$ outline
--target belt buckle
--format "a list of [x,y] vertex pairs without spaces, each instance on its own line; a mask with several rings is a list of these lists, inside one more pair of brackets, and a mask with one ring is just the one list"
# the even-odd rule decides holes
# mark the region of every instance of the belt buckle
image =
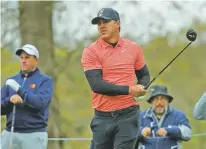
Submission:
[[119,116],[119,112],[117,110],[113,110],[111,113],[112,117],[117,118],[115,117]]

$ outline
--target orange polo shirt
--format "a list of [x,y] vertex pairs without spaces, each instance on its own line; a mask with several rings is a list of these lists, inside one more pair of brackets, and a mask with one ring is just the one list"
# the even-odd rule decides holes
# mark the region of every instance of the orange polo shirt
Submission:
[[[84,71],[95,69],[102,69],[102,73],[103,78],[102,79],[107,82],[118,85],[127,85],[129,86],[137,84],[136,79],[135,70],[142,69],[145,63],[143,52],[140,46],[136,43],[120,37],[120,38],[116,46],[113,49],[113,46],[107,43],[101,38],[100,38],[95,42],[85,48],[83,52],[81,61]],[[92,108],[102,111],[110,111],[122,109],[130,106],[139,104],[133,97],[133,95],[127,95],[111,96],[95,93],[92,90]]]

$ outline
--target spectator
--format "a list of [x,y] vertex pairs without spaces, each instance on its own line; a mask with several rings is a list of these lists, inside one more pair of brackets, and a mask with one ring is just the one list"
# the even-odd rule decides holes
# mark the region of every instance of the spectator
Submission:
[[187,118],[184,113],[179,110],[176,109],[171,107],[170,103],[172,102],[173,98],[172,96],[168,94],[168,91],[166,86],[159,85],[155,85],[150,88],[150,92],[151,96],[150,96],[147,101],[153,105],[141,113],[140,120],[139,142],[139,146],[138,149],[179,149],[181,148],[180,143],[182,141],[186,141],[190,140],[192,134],[190,125]]
[[196,104],[194,108],[193,114],[196,119],[201,120],[206,120],[206,92],[204,92],[202,96],[201,96],[199,100]]

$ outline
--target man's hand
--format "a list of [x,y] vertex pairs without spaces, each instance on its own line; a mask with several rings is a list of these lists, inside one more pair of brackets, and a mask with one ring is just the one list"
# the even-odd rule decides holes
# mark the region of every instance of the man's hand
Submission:
[[5,85],[11,88],[16,92],[18,91],[21,86],[18,84],[20,83],[18,83],[13,79],[8,79],[5,84],[7,84]]
[[161,128],[157,131],[156,135],[157,133],[157,136],[166,136],[167,135],[167,131],[163,128]]
[[139,85],[129,86],[129,93],[136,97],[142,96],[146,94],[147,90],[145,90],[143,85],[137,84]]
[[150,137],[151,133],[151,128],[147,127],[146,127],[142,129],[142,135],[147,138],[148,137]]
[[23,103],[23,100],[22,99],[19,95],[15,94],[16,95],[12,95],[10,99],[10,103],[11,102],[14,104],[18,104]]

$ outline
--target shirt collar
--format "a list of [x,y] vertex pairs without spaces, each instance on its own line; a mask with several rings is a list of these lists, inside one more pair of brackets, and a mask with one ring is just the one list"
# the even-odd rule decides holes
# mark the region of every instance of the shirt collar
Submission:
[[[110,46],[112,45],[106,42],[100,37],[98,40],[99,43],[105,48],[109,47]],[[118,46],[122,47],[124,42],[123,41],[122,37],[119,37],[119,40],[116,46]]]
[[[31,71],[29,72],[27,77],[33,76],[32,75],[36,72],[40,70],[36,67]],[[20,73],[21,77],[25,77],[25,76],[20,69]]]

